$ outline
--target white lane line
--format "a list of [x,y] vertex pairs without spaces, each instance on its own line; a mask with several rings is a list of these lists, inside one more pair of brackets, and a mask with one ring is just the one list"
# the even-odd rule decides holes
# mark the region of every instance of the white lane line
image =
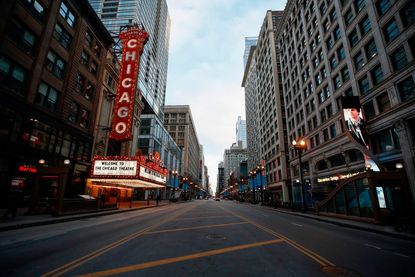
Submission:
[[409,258],[409,256],[399,253],[395,252],[393,252],[394,255],[406,258]]
[[291,222],[292,225],[297,225],[295,226],[303,227],[303,225]]
[[383,248],[373,245],[369,244],[365,244],[365,246],[371,247],[376,249],[380,250]]

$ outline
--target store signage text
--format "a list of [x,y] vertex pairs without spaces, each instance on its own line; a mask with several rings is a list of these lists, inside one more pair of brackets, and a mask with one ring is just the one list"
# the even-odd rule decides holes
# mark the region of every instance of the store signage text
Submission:
[[166,183],[166,176],[157,172],[152,170],[145,167],[140,167],[140,177],[163,183]]
[[336,181],[350,178],[356,175],[363,173],[364,172],[354,172],[356,173],[341,174],[327,177],[321,178],[317,178],[317,183],[321,183],[325,182]]
[[95,176],[136,176],[138,163],[136,160],[131,161],[123,160],[95,160],[92,174]]
[[118,83],[117,94],[115,101],[113,115],[112,126],[110,134],[110,138],[120,141],[132,140],[132,131],[135,96],[136,90],[140,57],[144,45],[148,39],[148,34],[137,27],[131,27],[126,31],[120,33],[120,40],[122,40],[122,54],[120,76]]

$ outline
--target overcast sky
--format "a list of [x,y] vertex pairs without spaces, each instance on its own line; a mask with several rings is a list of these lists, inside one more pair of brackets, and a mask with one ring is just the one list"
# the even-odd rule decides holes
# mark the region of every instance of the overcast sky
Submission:
[[228,149],[236,139],[235,129],[237,118],[240,114],[245,120],[244,90],[241,86],[243,70],[244,38],[258,35],[262,23],[267,10],[283,10],[287,0],[167,0],[171,21],[171,27],[166,105],[190,105],[199,142],[204,147],[205,163],[207,165],[213,192],[216,188],[218,162],[223,160],[224,149]]

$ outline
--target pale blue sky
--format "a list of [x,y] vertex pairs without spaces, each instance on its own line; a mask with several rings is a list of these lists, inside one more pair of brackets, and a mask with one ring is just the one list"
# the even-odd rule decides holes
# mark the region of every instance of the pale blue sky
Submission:
[[241,86],[243,70],[244,38],[258,35],[262,23],[267,10],[283,10],[287,0],[167,0],[171,21],[171,29],[166,104],[190,105],[199,141],[204,146],[205,162],[207,166],[213,191],[216,189],[217,171],[217,165],[223,158],[223,151],[236,141],[235,126],[239,114],[245,119],[244,91]]

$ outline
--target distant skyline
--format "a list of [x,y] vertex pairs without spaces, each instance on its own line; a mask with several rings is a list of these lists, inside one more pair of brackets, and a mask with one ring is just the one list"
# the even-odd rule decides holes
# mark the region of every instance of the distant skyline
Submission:
[[236,141],[235,132],[235,123],[239,115],[245,120],[244,90],[241,86],[243,74],[243,61],[245,37],[257,36],[267,10],[283,10],[287,1],[277,0],[167,0],[171,21],[171,28],[168,75],[166,95],[166,105],[190,105],[199,141],[204,147],[205,163],[208,168],[212,190],[216,189],[218,163],[223,160],[223,151]]

